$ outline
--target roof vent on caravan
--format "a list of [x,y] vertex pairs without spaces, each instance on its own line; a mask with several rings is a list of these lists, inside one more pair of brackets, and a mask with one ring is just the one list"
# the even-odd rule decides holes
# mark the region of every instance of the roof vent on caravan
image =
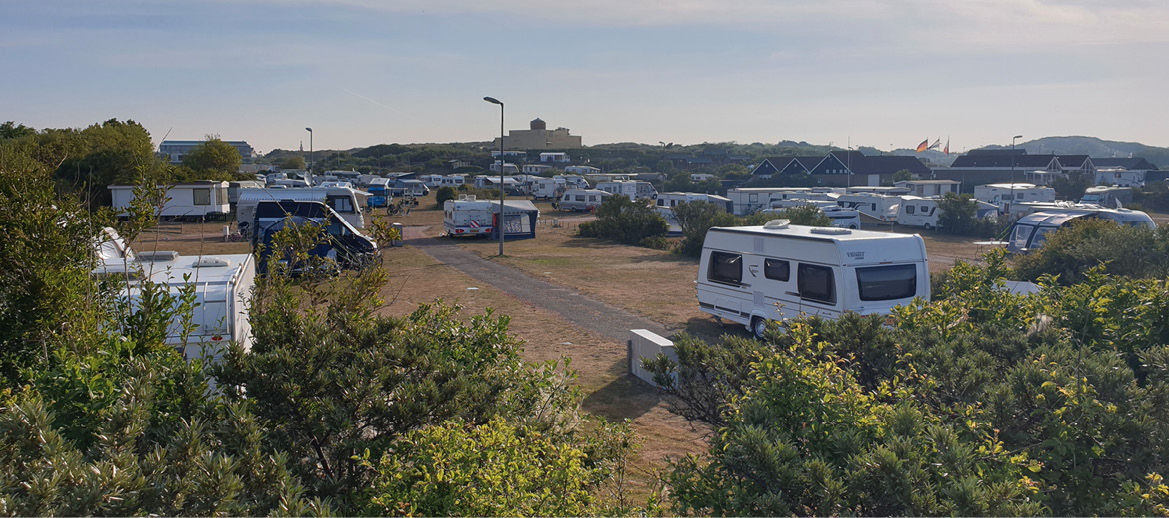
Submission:
[[476,201],[476,195],[460,194],[458,200],[461,201]]
[[175,261],[179,255],[177,251],[146,251],[137,253],[137,260],[141,262],[160,262]]
[[763,228],[768,229],[784,229],[788,228],[790,224],[790,220],[782,219],[778,219],[776,220],[771,220],[767,222],[763,225]]
[[219,257],[201,257],[192,265],[195,267],[226,267],[230,266],[230,262],[226,259]]
[[846,228],[830,227],[814,227],[810,229],[811,233],[821,234],[836,235],[840,235],[851,234],[851,230]]

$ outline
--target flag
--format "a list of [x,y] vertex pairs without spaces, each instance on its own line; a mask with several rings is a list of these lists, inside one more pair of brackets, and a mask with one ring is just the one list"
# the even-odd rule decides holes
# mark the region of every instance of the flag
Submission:
[[925,140],[916,147],[916,152],[920,153],[928,149],[928,138]]
[[927,148],[930,149],[935,149],[939,147],[941,143],[940,138],[939,137],[936,141]]
[[943,151],[946,155],[949,155],[949,145],[950,141],[949,136]]

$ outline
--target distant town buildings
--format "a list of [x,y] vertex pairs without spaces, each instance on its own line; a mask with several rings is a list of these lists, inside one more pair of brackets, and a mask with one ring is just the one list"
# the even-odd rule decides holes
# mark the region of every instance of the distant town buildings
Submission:
[[[527,150],[548,149],[578,149],[582,147],[582,137],[570,135],[569,130],[563,127],[552,130],[546,129],[546,123],[538,118],[530,122],[530,130],[510,130],[503,143],[503,149]],[[493,147],[500,148],[500,139],[496,138],[493,143]]]
[[[182,158],[195,147],[204,143],[206,141],[180,140],[165,140],[160,143],[159,150],[159,154],[168,157],[170,163],[177,164],[182,162]],[[233,146],[239,151],[243,163],[247,164],[252,162],[255,156],[255,150],[245,141],[223,141],[226,143]]]
[[798,157],[774,157],[764,159],[752,172],[752,176],[758,178],[769,178],[776,175],[808,174],[822,186],[878,186],[892,183],[892,176],[902,170],[907,170],[920,178],[929,179],[932,171],[916,157],[891,155],[867,156],[858,151],[834,151],[824,156]]

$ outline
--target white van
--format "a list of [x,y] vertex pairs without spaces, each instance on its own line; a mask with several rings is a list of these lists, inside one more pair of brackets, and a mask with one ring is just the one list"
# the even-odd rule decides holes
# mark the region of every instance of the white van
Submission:
[[600,206],[605,199],[609,198],[612,194],[605,191],[594,189],[571,189],[565,191],[561,197],[558,206],[559,210],[575,211],[591,211]]
[[919,235],[792,225],[785,220],[775,220],[761,226],[713,227],[708,231],[701,256],[697,282],[697,296],[700,309],[718,318],[740,323],[757,336],[761,336],[768,320],[785,320],[806,314],[834,318],[847,311],[869,314],[887,314],[896,306],[910,303],[915,297],[930,298],[930,278],[924,241]]

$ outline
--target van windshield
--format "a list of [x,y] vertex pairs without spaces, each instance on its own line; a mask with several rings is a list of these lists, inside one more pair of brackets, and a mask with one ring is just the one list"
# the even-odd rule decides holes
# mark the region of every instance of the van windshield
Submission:
[[862,301],[879,301],[901,299],[913,297],[916,293],[917,275],[917,266],[912,264],[857,268],[856,272],[859,290],[859,296]]

